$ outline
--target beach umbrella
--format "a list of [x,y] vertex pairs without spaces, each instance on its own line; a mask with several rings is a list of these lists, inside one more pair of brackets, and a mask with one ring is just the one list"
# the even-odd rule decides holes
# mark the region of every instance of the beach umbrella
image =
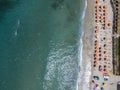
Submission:
[[112,26],[112,23],[108,23],[108,26]]
[[102,83],[103,86],[106,87],[106,83]]
[[97,49],[96,47],[94,52],[97,53],[98,53],[98,47]]
[[105,9],[102,11],[105,12]]
[[95,53],[97,53],[97,49],[96,51],[97,47],[96,46],[95,51]]
[[95,22],[99,22],[99,20],[95,20]]
[[[96,80],[99,80],[99,77],[98,76],[94,76],[92,77]],[[98,86],[97,84],[96,86]]]
[[98,57],[97,57],[93,60],[98,61]]
[[95,48],[95,50],[97,50],[98,52],[99,49],[97,45]]
[[98,9],[99,7],[99,5],[96,5],[95,8]]
[[99,12],[101,12],[101,9],[99,9]]
[[103,59],[106,60],[106,58]]
[[103,69],[103,71],[106,71],[106,69]]
[[97,57],[94,57],[94,61],[96,58]]
[[107,5],[103,5],[103,9],[107,9]]
[[99,29],[99,26],[95,26],[96,29]]
[[108,78],[104,78],[104,81],[108,81]]
[[105,12],[104,11],[103,16],[105,16]]
[[116,0],[116,4],[118,4],[118,1]]
[[102,67],[103,66],[99,65],[98,70],[101,71],[102,71]]
[[100,10],[101,9],[101,5],[99,5]]
[[94,61],[94,65],[98,64],[97,63],[97,61]]
[[[103,21],[104,23],[108,21],[107,20],[106,17]],[[106,23],[105,25],[105,29],[107,27]]]
[[93,60],[98,61],[98,56],[96,56],[96,59]]
[[104,54],[107,54],[107,51],[104,51]]
[[108,40],[108,37],[106,37],[102,38],[106,41]]
[[93,85],[95,82],[93,79],[92,81]]
[[101,61],[101,58],[99,58],[99,61]]
[[97,67],[98,66],[94,64],[93,67]]
[[120,9],[116,8],[116,12],[117,11]]
[[99,33],[99,32],[98,28],[96,31],[95,29],[95,33]]
[[111,70],[107,73],[110,75],[113,75],[113,70]]
[[108,66],[104,65],[104,69],[105,68]]
[[104,90],[103,86],[102,88],[101,86],[101,90]]
[[101,53],[101,50],[99,50],[99,53]]
[[95,40],[96,44],[98,41],[99,40]]
[[98,2],[99,1],[96,1],[96,5]]
[[97,67],[97,65],[95,64],[93,64],[93,67]]
[[98,57],[98,53],[95,53],[95,57]]
[[104,15],[103,19],[107,18],[105,17]]
[[103,48],[99,49],[100,53],[102,53],[102,49]]
[[99,45],[98,41],[96,44],[95,42],[95,46],[98,47]]
[[99,54],[99,56],[102,56],[102,54]]
[[97,15],[94,17],[97,19],[99,19],[99,16]]
[[104,44],[104,48],[106,45],[107,44]]

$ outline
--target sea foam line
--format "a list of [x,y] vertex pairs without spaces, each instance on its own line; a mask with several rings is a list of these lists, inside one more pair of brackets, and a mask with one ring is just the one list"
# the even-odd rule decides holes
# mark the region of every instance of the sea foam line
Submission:
[[80,37],[79,48],[78,56],[79,62],[79,66],[78,64],[79,68],[78,66],[79,70],[78,73],[78,77],[76,86],[76,90],[79,90],[78,86],[79,88],[79,84],[81,81],[81,76],[82,72],[80,71],[82,64],[82,59],[83,45],[83,41],[84,29],[83,31],[84,28],[82,26],[84,25],[84,21],[87,8],[87,0],[85,0],[85,5],[82,13],[82,17],[81,17],[80,21],[82,21],[81,28],[79,29],[81,29],[81,33],[82,33]]

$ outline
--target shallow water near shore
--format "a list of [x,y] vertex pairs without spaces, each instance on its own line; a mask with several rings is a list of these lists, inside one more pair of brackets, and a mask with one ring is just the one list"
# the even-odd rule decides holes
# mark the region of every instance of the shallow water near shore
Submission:
[[83,11],[84,6],[83,4],[84,0],[29,0],[29,2],[26,0],[14,0],[13,2],[9,0],[3,0],[5,5],[0,10],[1,15],[0,16],[0,74],[1,72],[0,79],[0,90],[76,90],[76,85],[78,76],[79,66],[78,64],[79,60],[78,55],[79,57],[79,48],[82,46],[79,44],[81,32],[80,30],[81,26],[82,9]]

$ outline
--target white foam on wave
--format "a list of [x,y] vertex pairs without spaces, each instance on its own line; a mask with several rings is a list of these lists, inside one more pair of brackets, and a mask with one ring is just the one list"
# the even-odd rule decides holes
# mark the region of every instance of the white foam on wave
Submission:
[[56,89],[58,88],[60,90],[65,90],[65,88],[68,88],[68,90],[75,90],[75,86],[73,85],[75,81],[75,77],[73,76],[77,75],[77,62],[76,64],[73,56],[74,55],[70,53],[73,52],[74,52],[74,48],[71,46],[67,46],[63,48],[59,48],[59,46],[56,47],[52,48],[50,52],[48,57],[48,61],[46,69],[47,69],[46,72],[44,79],[45,81],[43,85],[44,89],[45,90],[49,90],[47,89],[51,88],[56,85]]
[[[87,7],[87,0],[85,0],[85,4],[82,14],[82,16],[80,20],[81,22],[82,20],[81,24],[82,22],[80,29],[82,34],[81,35],[79,45],[79,50],[78,54],[79,52],[78,57],[79,61],[79,65],[78,69],[79,67],[78,76],[76,87],[76,90],[80,90],[79,87],[80,82],[84,79],[83,78],[82,79],[83,72],[86,78],[84,80],[88,83],[85,84],[88,84],[89,83],[89,79],[91,74],[90,70],[86,72],[82,71],[82,69],[80,68],[84,67],[82,64],[82,54],[83,50],[82,52],[83,48],[83,40],[82,39],[84,34],[84,30],[83,32],[84,28],[83,28],[85,16]],[[88,63],[86,67],[86,69],[89,69],[91,66],[89,62]],[[84,88],[83,90],[89,90],[85,88]],[[87,77],[87,75],[88,75],[88,76]],[[83,85],[83,87],[84,87],[84,86]]]
[[14,35],[17,36],[18,34],[18,30],[20,26],[20,19],[17,20],[16,28],[14,32]]

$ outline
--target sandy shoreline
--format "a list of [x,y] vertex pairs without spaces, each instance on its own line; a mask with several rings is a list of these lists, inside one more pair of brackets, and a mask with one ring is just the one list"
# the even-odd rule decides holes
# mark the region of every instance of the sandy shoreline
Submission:
[[82,79],[80,83],[79,84],[79,90],[90,90],[90,83],[88,79],[91,79],[92,69],[91,71],[92,67],[91,69],[92,54],[92,52],[93,44],[92,46],[93,42],[93,35],[94,21],[93,23],[94,19],[94,6],[93,8],[94,4],[94,0],[88,0],[87,3],[87,8],[84,21],[84,31],[83,29],[84,33],[82,41],[83,39],[83,45],[82,60],[82,66],[84,67],[81,67],[81,72],[85,72],[80,74],[82,75],[80,76]]
[[[80,68],[81,71],[80,76],[81,81],[79,83],[79,89],[77,90],[91,90],[93,88],[91,83],[90,82],[93,78],[92,79],[92,74],[93,76],[95,75],[99,75],[100,77],[99,83],[98,81],[97,84],[99,84],[102,88],[101,83],[104,82],[103,77],[103,73],[101,74],[102,73],[98,71],[98,69],[93,68],[93,64],[92,66],[94,59],[93,60],[93,55],[94,51],[93,53],[94,47],[93,43],[94,37],[93,38],[94,34],[94,27],[96,24],[94,21],[94,0],[87,0],[87,8],[84,21],[84,34],[82,39],[83,41],[82,60],[82,64]],[[105,90],[116,90],[117,81],[120,81],[120,77],[119,76],[111,75],[109,77],[109,81],[105,82],[107,86],[108,87],[104,87]],[[112,15],[113,13],[111,9],[110,1],[107,1],[107,7],[109,7],[109,13],[110,13],[107,17],[106,15],[107,19],[108,17],[109,23],[112,22],[112,20],[111,22],[113,16]],[[107,35],[111,38],[112,37],[110,33],[109,36],[107,33],[106,37]],[[110,62],[112,62],[112,60],[110,57]],[[100,33],[100,37],[98,38],[101,38],[102,37]],[[102,33],[103,36],[106,33]],[[109,84],[112,83],[113,83],[113,85]],[[104,65],[103,63],[100,65]],[[110,30],[112,31],[111,27]],[[113,63],[109,64],[112,65],[112,64]],[[107,45],[109,44],[108,42]],[[106,30],[108,30],[107,28]],[[111,67],[112,69],[112,66]]]

